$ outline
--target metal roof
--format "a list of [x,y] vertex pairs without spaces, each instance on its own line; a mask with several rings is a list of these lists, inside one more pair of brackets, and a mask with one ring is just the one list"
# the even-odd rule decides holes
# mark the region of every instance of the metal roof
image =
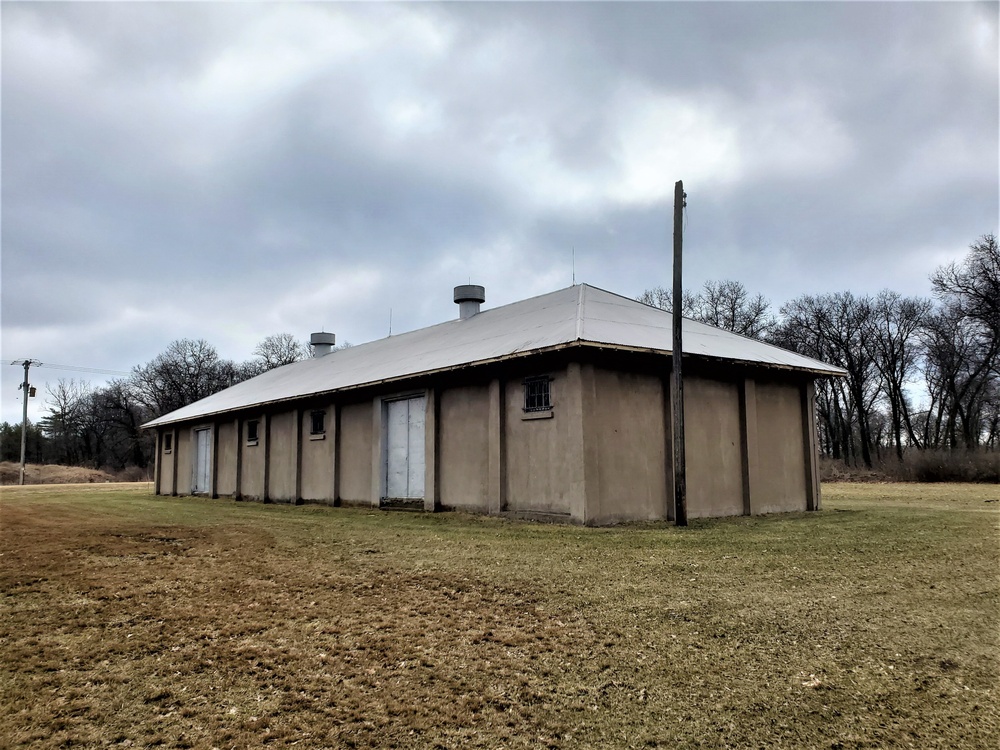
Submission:
[[[235,410],[496,361],[569,346],[588,346],[667,353],[672,351],[672,313],[584,284],[477,313],[466,319],[459,319],[343,349],[328,354],[279,367],[148,422],[145,427],[192,420]],[[844,369],[689,319],[683,319],[684,354],[827,375],[844,375]]]

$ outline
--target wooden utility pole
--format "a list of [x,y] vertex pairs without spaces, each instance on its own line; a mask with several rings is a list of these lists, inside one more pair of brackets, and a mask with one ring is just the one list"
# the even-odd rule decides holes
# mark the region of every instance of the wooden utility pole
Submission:
[[24,371],[24,378],[20,388],[23,392],[22,396],[23,402],[23,410],[21,439],[19,485],[24,485],[25,481],[26,461],[26,438],[27,416],[28,401],[29,395],[33,395],[29,383],[29,369],[32,364],[40,364],[39,362],[29,359],[18,362],[13,362],[14,365],[23,365]]
[[682,181],[676,181],[675,186],[673,228],[673,271],[672,316],[673,329],[672,344],[672,386],[674,486],[675,520],[677,526],[687,526],[686,491],[686,472],[682,362],[683,343],[682,338],[682,224],[683,210],[686,205]]

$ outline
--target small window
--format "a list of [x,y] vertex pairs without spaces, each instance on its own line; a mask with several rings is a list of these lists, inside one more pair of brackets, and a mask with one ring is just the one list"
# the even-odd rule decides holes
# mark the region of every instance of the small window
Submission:
[[163,434],[163,453],[168,454],[172,452],[172,438],[173,436],[171,432],[168,432]]
[[550,393],[550,379],[547,375],[538,377],[532,377],[524,379],[524,412],[539,412],[548,411],[552,409]]
[[258,430],[259,424],[259,420],[249,420],[247,423],[247,444],[257,444],[259,437]]
[[325,411],[319,410],[311,412],[311,434],[316,435],[325,434]]

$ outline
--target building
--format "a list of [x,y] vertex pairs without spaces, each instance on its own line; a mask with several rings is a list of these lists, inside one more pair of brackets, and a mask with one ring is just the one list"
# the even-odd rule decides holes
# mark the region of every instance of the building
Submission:
[[[445,323],[332,352],[330,335],[314,336],[317,357],[277,368],[147,423],[156,433],[155,492],[168,495],[200,494],[279,502],[309,502],[376,507],[412,505],[428,510],[454,509],[599,524],[673,517],[670,384],[671,313],[583,284],[482,312],[483,287],[469,285],[454,289],[461,316]],[[814,378],[843,374],[839,368],[690,320],[683,320],[688,517],[751,514],[818,509],[820,505],[814,408]]]

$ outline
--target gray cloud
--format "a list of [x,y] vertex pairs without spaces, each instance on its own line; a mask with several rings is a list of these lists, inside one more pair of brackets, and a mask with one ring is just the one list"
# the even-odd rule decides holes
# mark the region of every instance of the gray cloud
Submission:
[[[2,341],[4,358],[27,356],[122,371],[146,361],[179,336],[207,338],[226,356],[243,359],[266,334],[288,330],[302,337],[321,326],[357,343],[387,333],[390,307],[396,331],[452,317],[451,286],[469,281],[486,284],[489,307],[570,284],[574,250],[577,278],[630,296],[668,280],[672,183],[683,178],[689,195],[685,270],[691,287],[707,279],[736,278],[780,303],[801,293],[843,290],[928,293],[927,274],[999,223],[997,4],[948,3],[128,4],[3,2],[3,169]],[[3,419],[16,419],[16,368],[1,368]]]

